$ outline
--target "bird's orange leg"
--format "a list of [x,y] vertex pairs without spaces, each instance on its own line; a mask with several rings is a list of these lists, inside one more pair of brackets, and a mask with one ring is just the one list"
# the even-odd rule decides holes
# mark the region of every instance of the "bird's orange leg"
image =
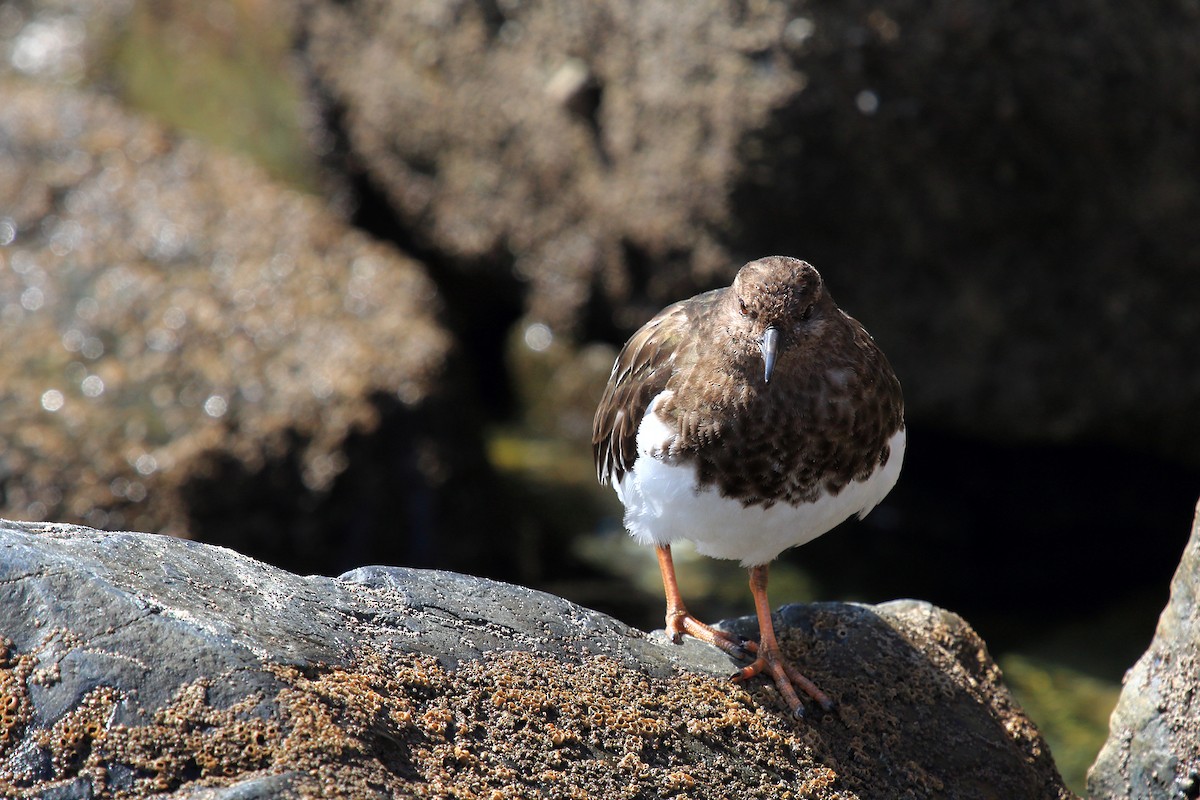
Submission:
[[678,644],[686,634],[717,647],[728,654],[739,659],[746,658],[757,650],[755,644],[718,630],[700,621],[688,612],[684,604],[677,585],[670,545],[657,545],[656,551],[663,582],[667,605],[665,629],[672,641]]
[[734,680],[743,681],[764,672],[769,674],[794,716],[804,717],[804,707],[798,696],[797,687],[828,711],[833,710],[833,703],[829,697],[784,658],[777,641],[772,620],[771,609],[766,595],[768,565],[750,567],[750,586],[754,599],[760,630],[756,661],[734,674]]

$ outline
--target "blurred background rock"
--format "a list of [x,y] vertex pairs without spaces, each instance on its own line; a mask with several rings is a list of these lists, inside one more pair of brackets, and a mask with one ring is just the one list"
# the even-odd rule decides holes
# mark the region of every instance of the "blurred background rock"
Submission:
[[[369,561],[455,568],[548,589],[646,628],[661,626],[661,596],[652,558],[625,541],[615,498],[593,481],[589,420],[619,344],[662,305],[727,281],[742,261],[780,251],[818,266],[841,305],[866,323],[891,358],[906,388],[911,447],[899,487],[869,518],[790,554],[773,587],[776,600],[924,598],[964,614],[986,638],[1075,788],[1100,746],[1120,678],[1150,641],[1200,488],[1200,93],[1200,9],[1190,1],[1127,7],[1095,2],[815,3],[282,2],[278,0],[5,2],[0,11],[0,514],[169,532],[223,543],[293,570],[334,573]],[[699,559],[680,567],[689,601],[708,618],[746,613],[744,573],[734,565]]]

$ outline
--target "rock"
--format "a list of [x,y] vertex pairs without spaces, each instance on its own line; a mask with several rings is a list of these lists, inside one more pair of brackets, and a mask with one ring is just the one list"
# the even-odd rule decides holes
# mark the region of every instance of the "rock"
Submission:
[[1106,441],[1197,462],[1200,341],[1200,284],[1193,280],[1200,186],[1181,177],[1200,172],[1193,132],[1200,126],[1198,11],[1191,4],[1109,5],[1063,0],[1049,6],[975,1],[932,8],[920,2],[760,3],[548,3],[345,2],[306,0],[301,24],[300,53],[328,109],[332,135],[345,143],[345,171],[359,177],[368,220],[421,248],[445,285],[457,280],[464,317],[509,290],[523,326],[543,324],[568,341],[620,341],[665,303],[726,282],[741,262],[776,251],[807,258],[822,269],[841,305],[868,323],[903,377],[910,418],[963,434],[1007,441]]
[[[110,101],[72,92],[8,82],[0,87],[0,380],[0,509],[9,516],[86,522],[98,527],[152,530],[228,543],[299,570],[337,572],[368,559],[478,566],[504,559],[488,539],[469,535],[497,516],[472,403],[455,364],[454,341],[441,322],[441,296],[421,264],[351,228],[311,198],[273,183],[255,167],[123,112]],[[459,531],[453,547],[445,547],[447,529]]]
[[1123,798],[1142,800],[1183,800],[1200,796],[1200,509],[1199,505],[1189,541],[1171,584],[1170,599],[1161,616],[1151,646],[1126,675],[1123,690],[1111,718],[1109,738],[1089,772],[1087,790],[1090,797],[1100,800]]
[[[453,8],[437,2],[343,5],[318,1],[305,3],[299,39],[305,63],[348,146],[351,159],[390,202],[404,231],[454,269],[482,274],[504,271],[495,282],[529,281],[528,316],[562,334],[578,333],[588,306],[597,299],[651,294],[655,302],[679,297],[699,282],[726,278],[730,265],[719,227],[730,218],[728,184],[737,165],[736,148],[745,131],[766,123],[770,110],[799,88],[794,73],[775,64],[772,49],[788,18],[779,4],[741,15],[715,4],[642,4],[635,9],[612,2],[581,4],[569,10],[545,3],[504,6],[468,3]],[[632,326],[637,309],[622,317],[622,326]]]
[[61,85],[79,85],[90,73],[94,74],[106,51],[127,18],[132,3],[126,0],[8,0],[0,10],[0,76],[16,75]]
[[330,206],[336,206],[340,177],[321,174],[314,150],[320,147],[317,139],[307,134],[313,127],[299,85],[299,71],[290,68],[295,13],[290,3],[270,2],[247,4],[232,0],[218,0],[199,6],[179,0],[160,0],[152,4],[127,0],[7,0],[0,9],[0,72],[53,85],[81,87],[117,98],[127,107],[150,113],[156,120],[206,142],[250,156],[274,178],[318,194],[318,186],[332,196]]
[[0,628],[7,636],[0,662],[0,787],[6,795],[122,798],[170,792],[177,797],[376,796],[609,797],[624,796],[876,798],[948,796],[958,798],[1068,798],[1038,732],[1010,698],[983,644],[960,618],[924,603],[903,601],[874,606],[833,603],[785,607],[780,613],[781,640],[802,668],[840,701],[839,712],[794,724],[762,681],[741,688],[725,679],[733,666],[723,655],[694,641],[676,646],[548,594],[453,573],[367,567],[337,578],[296,576],[219,547],[157,535],[103,532],[65,525],[0,523]]

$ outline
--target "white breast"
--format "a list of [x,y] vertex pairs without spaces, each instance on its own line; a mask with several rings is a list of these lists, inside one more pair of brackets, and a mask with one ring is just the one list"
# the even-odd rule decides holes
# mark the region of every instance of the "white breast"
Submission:
[[779,502],[770,507],[744,506],[739,500],[723,498],[714,487],[699,488],[693,464],[672,465],[661,459],[673,433],[654,411],[667,392],[653,399],[637,431],[638,460],[614,487],[625,509],[625,524],[631,535],[641,544],[668,544],[680,538],[695,542],[697,551],[711,557],[740,560],[744,567],[769,563],[785,549],[809,542],[855,514],[864,517],[893,488],[901,469],[906,439],[903,427],[889,439],[890,459],[865,480],[852,482],[835,495],[824,494],[816,501],[795,506]]

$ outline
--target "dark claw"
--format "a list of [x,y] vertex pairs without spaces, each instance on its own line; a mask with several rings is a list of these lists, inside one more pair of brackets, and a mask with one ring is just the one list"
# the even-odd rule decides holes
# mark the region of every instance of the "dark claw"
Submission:
[[806,711],[803,705],[800,705],[792,711],[793,717],[797,720],[804,720],[806,717]]
[[832,713],[836,711],[838,705],[831,699],[827,698],[822,702],[820,704],[823,710],[828,713]]

